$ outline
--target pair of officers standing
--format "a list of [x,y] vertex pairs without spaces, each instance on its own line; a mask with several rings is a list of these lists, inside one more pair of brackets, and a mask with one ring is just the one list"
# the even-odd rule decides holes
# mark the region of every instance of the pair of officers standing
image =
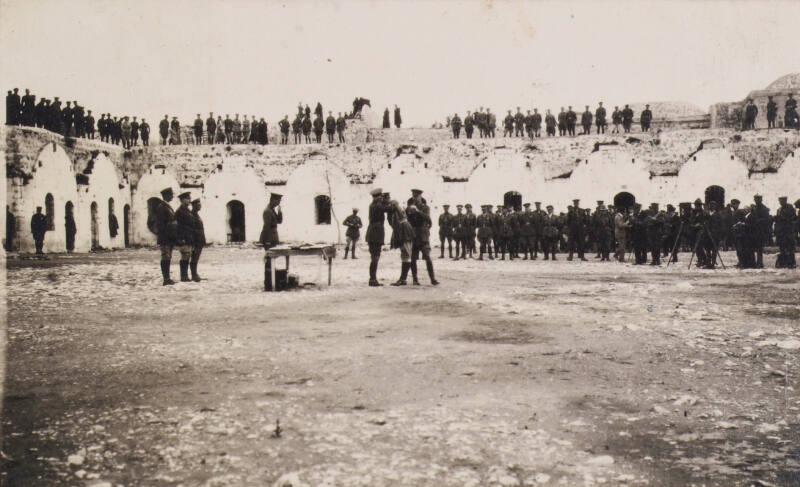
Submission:
[[[154,221],[148,222],[148,227],[157,234],[157,241],[161,254],[161,269],[163,280],[163,286],[176,284],[169,276],[173,251],[177,246],[180,253],[180,282],[202,281],[197,268],[203,248],[206,244],[203,221],[199,214],[201,207],[201,203],[199,199],[192,200],[190,192],[184,192],[179,195],[180,206],[177,210],[173,210],[170,204],[174,197],[172,188],[165,188],[161,193],[162,198],[158,203],[153,214]],[[191,271],[191,279],[188,272]]]
[[387,218],[393,230],[390,246],[399,248],[401,252],[401,277],[391,285],[398,286],[406,285],[409,272],[411,272],[413,285],[419,285],[417,274],[417,261],[421,255],[426,264],[428,275],[432,285],[438,285],[430,255],[430,229],[432,225],[426,200],[422,196],[422,190],[412,188],[412,197],[408,200],[406,209],[402,208],[399,202],[390,199],[389,193],[384,193],[381,188],[375,188],[370,193],[373,199],[369,207],[368,225],[365,239],[368,245],[370,255],[369,286],[376,287],[383,285],[377,280],[377,270],[385,239],[384,224]]

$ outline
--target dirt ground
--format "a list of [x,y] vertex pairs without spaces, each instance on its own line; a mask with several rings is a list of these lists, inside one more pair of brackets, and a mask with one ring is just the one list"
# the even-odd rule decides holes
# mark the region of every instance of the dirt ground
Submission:
[[[82,256],[55,256],[43,261],[11,257],[7,262],[8,347],[3,419],[3,485],[116,486],[531,486],[535,485],[800,486],[800,270],[686,270],[686,260],[670,268],[591,262],[494,262],[434,260],[441,285],[433,288],[422,274],[422,286],[367,288],[368,255],[362,249],[359,261],[335,259],[332,288],[320,285],[288,293],[262,293],[262,250],[210,247],[200,267],[207,281],[161,287],[156,251],[143,249]],[[302,281],[323,282],[328,272],[320,259],[299,257],[291,262]],[[385,253],[379,274],[386,285],[399,275],[399,254]]]

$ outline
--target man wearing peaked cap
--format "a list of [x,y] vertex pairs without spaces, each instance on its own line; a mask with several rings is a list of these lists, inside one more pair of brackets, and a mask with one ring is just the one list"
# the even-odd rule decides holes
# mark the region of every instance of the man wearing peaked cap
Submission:
[[453,215],[449,212],[450,204],[443,204],[443,213],[439,215],[438,224],[439,229],[440,251],[441,249],[440,259],[444,258],[445,243],[447,243],[449,259],[453,257],[452,252],[453,226]]
[[385,216],[389,208],[388,199],[388,193],[384,195],[381,188],[374,188],[370,193],[373,199],[369,207],[368,224],[365,239],[368,244],[370,255],[369,278],[369,286],[375,287],[383,285],[377,280],[377,271],[381,253],[385,238],[385,232],[384,228]]
[[360,229],[362,226],[362,222],[358,214],[358,208],[352,208],[352,214],[345,218],[343,225],[347,227],[346,234],[346,243],[344,259],[347,259],[348,251],[350,251],[353,259],[356,259],[355,252],[355,248],[360,236]]
[[567,222],[569,241],[569,254],[566,260],[571,261],[575,252],[577,252],[579,258],[583,261],[587,260],[584,255],[584,250],[586,223],[586,219],[585,214],[579,206],[579,199],[573,199],[573,204],[567,215]]
[[779,253],[775,264],[776,268],[796,268],[796,261],[795,257],[796,249],[797,227],[798,224],[795,209],[789,204],[787,196],[780,196],[779,201],[780,205],[776,213],[774,220],[774,230],[777,244],[779,248]]
[[763,251],[764,245],[768,242],[772,221],[769,208],[763,204],[761,195],[757,194],[754,197],[754,203],[752,213],[752,221],[753,223],[750,236],[756,256],[756,268],[763,268]]
[[[475,240],[477,225],[477,217],[472,210],[472,205],[468,203],[465,206],[466,212],[464,216],[466,230],[465,235],[465,247],[469,257],[472,258],[476,248]],[[464,249],[462,246],[462,253]]]
[[175,214],[177,228],[176,235],[176,244],[180,253],[180,278],[181,282],[189,282],[189,263],[194,242],[194,219],[189,208],[191,200],[191,195],[188,191],[179,195],[180,206]]
[[452,219],[453,237],[456,242],[456,248],[454,260],[459,260],[465,252],[464,247],[466,243],[466,227],[465,216],[462,211],[464,207],[461,203],[456,205],[457,212]]
[[[259,239],[266,251],[280,243],[278,231],[278,225],[282,223],[283,218],[280,206],[282,195],[274,192],[270,194],[270,200],[267,207],[264,211],[262,216],[263,220],[263,226]],[[273,291],[272,272],[272,264],[271,257],[265,257],[264,291]]]
[[203,220],[199,214],[202,206],[200,198],[192,200],[192,209],[191,214],[192,218],[193,240],[190,263],[191,277],[194,282],[200,282],[201,280],[197,269],[201,253],[206,243]]
[[173,198],[173,192],[172,188],[166,188],[161,191],[162,199],[160,199],[153,213],[154,218],[152,222],[148,222],[148,226],[157,236],[157,243],[159,246],[161,254],[161,269],[163,281],[163,285],[170,285],[174,284],[170,277],[170,268],[172,252],[177,238],[177,226],[175,213],[169,203]]

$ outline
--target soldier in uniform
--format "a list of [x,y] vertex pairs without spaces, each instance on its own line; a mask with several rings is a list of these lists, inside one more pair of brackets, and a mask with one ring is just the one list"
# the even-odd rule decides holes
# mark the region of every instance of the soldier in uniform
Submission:
[[595,112],[596,133],[598,134],[603,133],[604,135],[607,123],[606,122],[606,110],[603,106],[603,102],[599,102],[599,105]]
[[70,137],[74,136],[73,119],[73,110],[71,106],[71,102],[67,100],[66,106],[61,113],[62,121],[62,125],[64,128],[63,135],[66,137]]
[[479,255],[478,260],[483,260],[483,255],[488,252],[488,257],[490,260],[494,260],[492,249],[492,242],[494,222],[494,218],[491,212],[491,205],[481,205],[482,213],[476,218],[477,230],[477,236],[479,243]]
[[798,218],[794,207],[788,203],[788,199],[785,195],[779,198],[779,207],[776,213],[774,221],[775,234],[779,252],[775,263],[776,268],[796,268],[796,257],[795,259],[798,227]]
[[345,143],[345,139],[344,132],[346,128],[347,124],[346,125],[346,120],[342,114],[340,111],[336,120],[336,129],[338,136],[338,143]]
[[641,265],[647,263],[647,248],[648,244],[647,233],[647,224],[646,220],[647,216],[646,212],[641,212],[641,205],[637,203],[634,206],[633,215],[630,224],[630,229],[631,241],[634,253],[634,261],[635,265]]
[[567,112],[564,111],[564,107],[561,107],[561,111],[558,114],[558,136],[563,137],[567,132]]
[[711,201],[709,205],[710,208],[708,229],[710,230],[712,247],[710,251],[711,255],[711,261],[715,263],[717,259],[717,255],[726,234],[728,224],[724,210],[720,209],[718,203],[715,201]]
[[522,113],[518,105],[517,111],[513,118],[515,130],[515,136],[519,137],[523,137],[525,132],[525,128],[524,126],[526,117]]
[[432,285],[438,285],[439,283],[435,278],[433,264],[430,255],[430,228],[432,224],[427,206],[421,207],[415,204],[409,204],[407,210],[407,219],[413,230],[413,239],[411,257],[411,267],[413,285],[419,285],[417,270],[417,264],[420,254],[425,262],[428,275]]
[[394,115],[394,124],[397,129],[401,128],[402,120],[400,111],[399,107],[395,104]]
[[268,140],[268,126],[266,122],[262,116],[258,123],[257,135],[256,140],[258,144],[263,145],[268,145],[269,141]]
[[547,213],[541,209],[541,202],[534,202],[535,208],[529,216],[533,227],[533,238],[531,244],[533,253],[532,260],[538,259],[538,253],[543,250],[544,242],[544,238],[543,234],[544,230],[544,224]]
[[320,115],[317,115],[313,122],[313,130],[315,135],[315,139],[316,143],[322,143],[322,134],[324,130],[325,123]]
[[66,245],[67,251],[69,253],[73,253],[75,246],[75,236],[77,232],[77,227],[74,216],[73,207],[71,206],[67,206],[65,214]]
[[166,145],[168,141],[169,129],[169,122],[168,117],[169,116],[165,115],[164,119],[160,121],[159,126],[159,134],[161,138],[161,144]]
[[567,132],[569,136],[575,136],[575,127],[577,120],[577,114],[572,110],[572,106],[569,106],[569,109],[566,114],[565,117]]
[[690,232],[688,232],[697,260],[697,267],[706,268],[715,268],[715,261],[711,261],[712,253],[712,244],[708,227],[709,216],[703,207],[702,201],[699,198],[695,200],[690,220]]
[[251,136],[255,132],[257,132],[258,122],[254,115],[252,122],[252,126],[246,114],[243,117],[242,126],[241,143],[247,144],[255,142]]
[[84,127],[85,121],[84,108],[79,105],[77,101],[73,101],[73,112],[74,134],[76,137],[83,138],[84,136]]
[[439,217],[438,222],[440,246],[441,252],[440,259],[444,259],[445,241],[447,244],[449,258],[453,257],[452,251],[453,229],[453,215],[449,213],[449,209],[450,205],[446,204],[443,207],[443,212]]
[[616,133],[617,135],[619,132],[619,127],[622,122],[622,113],[616,105],[612,114],[612,121],[613,125],[612,134]]
[[288,137],[290,128],[290,124],[288,120],[288,115],[284,115],[286,116],[278,123],[281,135],[281,144],[284,145],[288,144]]
[[362,226],[362,222],[358,214],[358,208],[352,208],[352,214],[345,218],[343,225],[347,227],[346,236],[346,243],[344,259],[347,259],[348,251],[352,254],[352,259],[356,259],[355,253],[355,249],[360,236],[360,229]]
[[602,200],[600,200],[593,216],[593,225],[595,241],[597,246],[597,250],[600,255],[601,261],[609,261],[610,257],[611,243],[614,230],[612,223],[612,219]]
[[198,272],[198,266],[199,260],[206,242],[204,230],[204,223],[199,213],[202,207],[200,199],[199,198],[192,201],[192,212],[191,210],[193,237],[190,262],[191,278],[193,282],[200,282],[201,278]]
[[[35,126],[39,128],[44,128],[47,116],[47,99],[41,98],[36,106],[35,111]],[[7,117],[7,123],[10,125],[9,119]],[[8,94],[11,94],[10,90]],[[8,102],[8,96],[7,98],[7,104]],[[6,116],[8,117],[8,111]]]
[[210,112],[208,117],[205,122],[206,124],[206,131],[208,140],[208,144],[213,145],[215,142],[217,127],[217,125],[212,112]]
[[460,135],[462,123],[460,118],[456,112],[449,123],[451,127],[454,139],[459,139]]
[[302,142],[302,116],[298,114],[292,122],[291,126],[293,137],[294,143],[298,144]]
[[628,211],[623,207],[618,207],[614,216],[614,235],[616,243],[615,258],[618,262],[625,263],[625,254],[627,250],[628,240],[628,236],[631,226],[628,215]]
[[798,117],[797,106],[797,100],[794,99],[792,93],[788,93],[788,98],[785,103],[785,108],[784,117],[785,121],[784,126],[787,128],[800,128],[800,118]]
[[387,107],[384,112],[383,116],[382,127],[384,129],[388,129],[391,127],[390,120],[390,113],[388,107]]
[[624,133],[630,133],[632,124],[633,123],[634,113],[627,103],[622,111],[622,121]]
[[85,132],[90,140],[95,138],[95,120],[92,114],[92,110],[87,110],[87,115],[85,119]]
[[465,237],[465,246],[462,247],[462,253],[465,247],[467,253],[470,258],[473,258],[473,254],[475,251],[475,240],[477,224],[477,218],[472,209],[472,205],[468,203],[464,207],[466,211],[464,218],[466,230]]
[[143,146],[149,146],[149,138],[150,128],[145,119],[143,118],[139,127],[140,131],[140,135],[142,140]]
[[45,235],[49,228],[47,217],[42,212],[42,206],[37,206],[35,214],[32,217],[30,226],[35,245],[36,253],[38,255],[43,255],[43,247]]
[[496,120],[495,115],[491,112],[488,107],[485,115],[486,121],[486,127],[487,137],[495,138]]
[[532,135],[538,138],[541,137],[541,132],[542,116],[538,113],[538,109],[536,107],[532,116],[531,115],[532,127]]
[[6,125],[15,126],[19,124],[20,120],[21,99],[18,93],[18,88],[14,88],[13,92],[9,90],[7,93],[6,102]]
[[302,123],[302,130],[304,137],[305,143],[311,143],[310,135],[312,128],[312,124],[311,120],[309,116],[305,116]]
[[22,96],[20,102],[20,114],[22,125],[31,127],[35,125],[35,108],[36,104],[35,101],[36,97],[30,93],[29,89],[25,89],[25,95]]
[[662,249],[662,243],[664,236],[664,216],[659,211],[659,207],[658,203],[651,203],[649,214],[646,219],[646,226],[647,238],[651,255],[651,261],[650,265],[656,266],[661,264],[660,258]]
[[229,145],[234,143],[233,142],[234,123],[232,119],[231,119],[227,113],[223,123],[224,127],[225,139],[225,143]]
[[[277,193],[271,193],[268,206],[263,213],[263,225],[259,240],[266,251],[280,243],[278,231],[278,225],[282,223],[283,217],[280,206],[282,195]],[[265,256],[264,291],[273,291],[272,272],[272,258]]]
[[171,141],[172,145],[179,145],[182,143],[181,136],[181,128],[180,123],[177,118],[178,117],[173,116],[170,123]]
[[645,108],[642,112],[640,116],[640,123],[642,132],[648,132],[652,121],[652,113],[650,109],[650,105],[646,104]]
[[582,135],[591,135],[591,129],[593,116],[591,111],[589,109],[589,105],[585,106],[585,110],[582,114],[581,119],[583,130]]
[[465,216],[462,212],[463,208],[462,204],[456,204],[457,212],[452,218],[452,229],[454,238],[456,242],[456,250],[454,260],[465,259],[466,251],[466,235],[467,233]]
[[573,254],[577,252],[579,258],[583,261],[587,260],[584,255],[585,233],[585,214],[579,206],[579,199],[574,199],[567,216],[567,225],[569,233],[569,254],[567,260],[570,261],[573,259]]
[[766,108],[766,113],[768,124],[768,129],[775,128],[775,121],[777,117],[777,103],[774,102],[772,95],[768,95],[768,102]]
[[519,248],[522,252],[523,256],[523,260],[534,260],[534,252],[536,233],[533,218],[533,214],[530,208],[530,203],[524,203],[524,211],[518,214],[517,219],[519,226]]
[[170,277],[170,267],[172,254],[177,238],[177,226],[175,213],[169,203],[173,198],[173,192],[171,188],[166,188],[160,192],[163,199],[159,200],[154,212],[155,222],[150,227],[155,229],[157,237],[157,244],[159,245],[161,256],[161,269],[163,280],[163,285],[171,285],[176,283]]
[[559,237],[558,218],[554,213],[552,204],[546,207],[547,213],[543,216],[542,223],[543,227],[542,236],[544,260],[557,260],[556,256]]
[[755,130],[755,124],[758,113],[758,108],[754,103],[752,98],[749,98],[746,105],[745,109],[745,113],[744,130]]
[[332,111],[328,111],[328,116],[325,120],[325,131],[328,139],[328,143],[330,144],[334,143],[334,137],[336,130],[336,119],[332,115]]
[[772,219],[770,215],[770,209],[763,204],[763,199],[761,195],[754,195],[754,201],[755,203],[752,212],[752,217],[753,225],[750,229],[752,233],[750,238],[756,255],[756,268],[763,268],[763,248],[769,237],[769,232],[772,225]]
[[680,245],[676,245],[681,227],[681,219],[675,208],[672,204],[668,204],[666,213],[664,216],[664,238],[662,244],[662,256],[671,258],[667,261],[673,263],[678,262],[677,256]]
[[366,234],[366,242],[368,243],[371,261],[369,271],[369,286],[375,287],[383,285],[377,279],[377,271],[381,253],[385,238],[384,222],[386,213],[389,209],[388,202],[383,196],[381,188],[375,188],[370,193],[373,199],[369,207],[369,222]]
[[180,205],[175,213],[176,229],[176,245],[180,253],[180,259],[179,263],[180,271],[180,278],[181,282],[189,282],[189,264],[191,259],[194,242],[194,219],[190,210],[191,196],[189,192],[184,192],[178,196]]
[[198,113],[194,122],[193,128],[195,143],[197,145],[202,145],[203,121],[200,114]]
[[514,118],[511,113],[511,110],[507,110],[507,115],[504,119],[504,137],[514,136]]
[[137,117],[134,116],[131,122],[131,143],[133,146],[137,146],[140,132],[140,125],[138,121],[137,122]]
[[467,111],[467,114],[464,119],[464,126],[465,132],[467,139],[471,139],[474,129],[474,119],[470,111]]
[[556,119],[551,113],[550,109],[547,109],[545,119],[546,130],[547,136],[555,136],[556,128]]
[[400,250],[401,262],[401,277],[395,282],[391,286],[405,286],[407,283],[407,277],[410,270],[412,270],[412,255],[415,236],[413,228],[408,220],[406,212],[402,209],[397,201],[391,200],[389,205],[392,215],[393,225],[395,230],[393,238],[397,240],[397,246]]
[[513,207],[504,207],[504,208],[501,214],[500,231],[502,246],[501,260],[505,260],[505,254],[508,252],[509,260],[513,260],[515,258],[516,246],[515,238],[517,237],[515,230],[515,225],[516,217],[513,212]]
[[123,149],[131,149],[131,125],[129,121],[129,117],[126,116],[122,118],[121,127]]

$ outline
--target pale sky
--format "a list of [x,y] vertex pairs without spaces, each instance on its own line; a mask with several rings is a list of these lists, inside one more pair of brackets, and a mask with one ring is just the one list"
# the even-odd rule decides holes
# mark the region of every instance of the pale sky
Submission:
[[461,114],[482,104],[500,113],[515,107],[559,110],[560,105],[593,106],[601,99],[608,105],[645,101],[688,101],[705,110],[714,102],[739,100],[785,74],[800,71],[800,1],[640,2],[363,1],[131,0],[0,0],[0,81],[3,89],[29,87],[35,95],[77,101],[94,111],[143,116],[152,122],[170,113],[188,124],[198,112],[256,114],[273,124],[285,114],[293,115],[298,100],[313,106],[320,100],[326,112],[350,110],[354,96],[368,97],[377,111],[399,104],[407,125],[427,126],[456,111]]

